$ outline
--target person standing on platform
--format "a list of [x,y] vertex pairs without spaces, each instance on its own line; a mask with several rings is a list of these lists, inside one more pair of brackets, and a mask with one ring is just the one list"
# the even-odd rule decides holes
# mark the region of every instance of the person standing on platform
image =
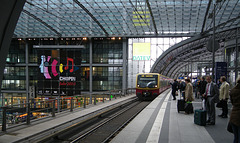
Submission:
[[182,79],[180,82],[180,88],[179,86],[180,92],[180,96],[182,96],[185,101],[185,92],[186,84]]
[[177,79],[174,79],[174,82],[169,84],[173,85],[172,86],[172,92],[173,100],[176,100],[176,92],[178,89],[178,84]]
[[227,102],[229,98],[229,83],[226,82],[226,78],[225,76],[221,76],[220,78],[220,82],[222,83],[220,87],[220,93],[219,98],[222,105],[222,114],[217,116],[220,116],[218,117],[227,118],[228,116],[228,107]]
[[206,79],[207,83],[206,87],[206,91],[204,95],[204,97],[206,100],[206,109],[208,117],[207,124],[210,125],[215,125],[215,118],[216,114],[215,107],[215,103],[219,102],[219,90],[216,83],[212,82],[212,80],[211,76],[207,76]]
[[188,102],[186,101],[192,102],[194,100],[193,93],[193,87],[190,81],[190,79],[185,79],[186,84],[185,93],[185,101]]
[[237,84],[230,92],[230,98],[232,105],[233,105],[232,110],[230,117],[230,121],[229,121],[232,127],[233,132],[234,136],[234,143],[240,143],[240,78],[237,79]]
[[204,93],[205,95],[205,93],[207,82],[206,82],[204,77],[201,77],[201,80],[199,84],[200,84],[199,87],[199,93],[202,97]]
[[205,80],[205,77],[203,76],[199,79],[201,80],[199,84],[200,84],[199,87],[199,93],[202,98],[202,109],[205,110],[206,110],[206,105],[205,102],[206,104],[206,99],[202,97],[204,96],[202,95],[204,95],[206,91],[205,92],[207,83]]

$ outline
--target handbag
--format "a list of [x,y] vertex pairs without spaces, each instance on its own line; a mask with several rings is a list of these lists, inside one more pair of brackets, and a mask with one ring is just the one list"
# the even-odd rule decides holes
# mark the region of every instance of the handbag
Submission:
[[223,107],[223,103],[222,100],[216,104],[217,109],[218,108],[222,108]]
[[228,132],[233,133],[233,131],[232,126],[230,122],[228,122],[227,129]]

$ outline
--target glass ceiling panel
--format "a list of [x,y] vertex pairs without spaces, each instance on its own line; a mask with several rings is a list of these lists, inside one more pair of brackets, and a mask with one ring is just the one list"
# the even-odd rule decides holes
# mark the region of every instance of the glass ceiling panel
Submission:
[[[213,13],[215,1],[214,0],[209,3],[209,0],[164,0],[159,1],[153,0],[27,0],[22,13],[19,19],[14,35],[18,37],[98,37],[110,37],[114,36],[131,37],[160,36],[173,36],[177,34],[183,36],[190,36],[204,32],[211,32],[213,25],[213,18],[211,18],[211,13]],[[220,31],[240,26],[240,0],[222,0],[216,4],[216,9],[215,24],[217,31]]]

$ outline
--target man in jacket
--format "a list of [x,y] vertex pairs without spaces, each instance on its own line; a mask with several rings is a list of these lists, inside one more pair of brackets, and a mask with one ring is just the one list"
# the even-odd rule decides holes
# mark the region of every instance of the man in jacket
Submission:
[[222,105],[222,114],[217,116],[220,116],[218,117],[227,118],[228,116],[227,117],[228,113],[228,107],[227,102],[229,98],[229,85],[226,81],[226,77],[225,76],[221,76],[220,81],[222,83],[220,87],[220,93],[219,98]]
[[206,98],[206,109],[208,117],[207,124],[210,125],[215,125],[215,115],[216,117],[215,112],[216,114],[215,107],[215,103],[219,102],[219,90],[216,83],[212,82],[212,80],[211,76],[207,76],[206,79],[207,83],[206,87],[206,91],[204,95],[204,98]]
[[184,92],[186,85],[186,84],[182,79],[180,82],[180,88],[179,86],[180,92],[180,96],[182,96],[185,101],[185,90]]
[[172,86],[172,92],[173,100],[176,100],[176,92],[178,89],[178,84],[177,79],[174,79],[174,82],[169,84],[173,85]]

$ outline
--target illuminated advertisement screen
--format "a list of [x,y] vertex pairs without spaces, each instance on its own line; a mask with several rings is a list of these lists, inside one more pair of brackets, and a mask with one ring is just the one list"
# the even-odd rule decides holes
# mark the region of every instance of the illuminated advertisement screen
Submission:
[[38,82],[37,91],[38,95],[57,96],[68,96],[77,95],[81,93],[80,91],[81,87],[81,67],[81,50],[79,49],[60,49],[54,50],[42,49],[38,49],[38,66],[39,64]]
[[150,45],[152,44],[148,43],[133,43],[133,60],[150,60],[150,49],[151,51]]

